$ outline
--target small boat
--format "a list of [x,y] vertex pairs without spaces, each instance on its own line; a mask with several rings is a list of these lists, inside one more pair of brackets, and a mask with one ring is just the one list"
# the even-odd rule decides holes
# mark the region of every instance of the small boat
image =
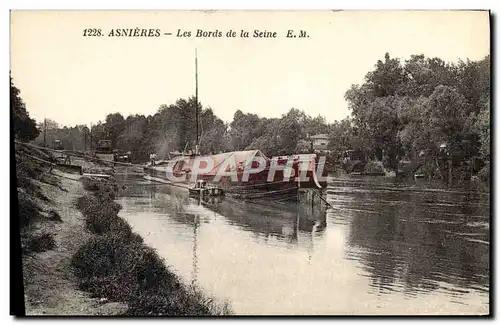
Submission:
[[220,188],[216,186],[208,184],[207,183],[206,181],[202,180],[198,180],[196,183],[188,188],[190,196],[203,197],[217,197],[222,196],[224,195],[224,191]]

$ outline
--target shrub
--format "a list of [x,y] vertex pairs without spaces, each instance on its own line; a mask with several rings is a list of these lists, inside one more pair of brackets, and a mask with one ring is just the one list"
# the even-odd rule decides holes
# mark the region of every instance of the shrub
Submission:
[[61,216],[60,215],[57,211],[53,210],[51,210],[48,215],[50,220],[61,222],[62,222]]
[[60,186],[60,182],[57,178],[52,175],[45,173],[43,173],[40,177],[40,181],[44,183],[58,187]]
[[478,175],[481,180],[487,182],[490,180],[490,164],[489,162],[479,171]]
[[92,238],[79,249],[73,257],[71,263],[80,282],[81,289],[86,290],[96,297],[105,297],[111,301],[127,302],[129,306],[127,314],[136,316],[141,315],[210,315],[216,312],[214,300],[204,298],[202,294],[183,286],[180,279],[168,269],[164,262],[154,250],[144,245],[141,237],[133,232],[129,224],[117,215],[122,206],[113,201],[116,187],[112,182],[92,179],[87,181],[86,188],[94,191],[93,195],[85,195],[77,200],[76,205],[85,217],[87,228],[92,232],[99,235]]
[[45,251],[54,249],[56,246],[56,242],[52,234],[46,233],[36,236],[33,237],[28,240],[26,247],[26,251],[33,252],[43,252]]
[[92,232],[98,234],[104,234],[112,231],[119,233],[126,238],[131,238],[132,234],[132,230],[129,224],[127,223],[117,215],[121,208],[120,204],[112,201],[110,197],[104,196],[92,196],[86,195],[78,199],[76,203],[77,208],[80,210],[85,217],[86,225],[87,229]]
[[37,179],[41,176],[38,175],[43,175],[44,170],[41,169],[35,162],[30,160],[26,157],[22,155],[16,155],[16,177],[17,187],[24,189],[27,193],[35,196],[45,201],[51,201],[48,197],[43,194],[41,188],[33,182],[33,179]]
[[118,233],[112,233],[101,236],[98,236],[91,239],[77,251],[72,260],[72,264],[75,269],[77,276],[82,279],[82,288],[89,291],[97,296],[105,297],[113,301],[127,301],[139,289],[140,283],[138,273],[139,271],[138,266],[144,258],[142,246],[141,242],[128,240]]
[[82,181],[84,189],[88,190],[89,191],[96,191],[99,189],[99,185],[98,182],[93,179],[89,178],[83,178]]
[[81,279],[81,288],[90,292],[97,297],[105,297],[112,301],[129,301],[129,314],[138,315],[210,315],[212,299],[203,299],[202,295],[183,286],[179,278],[166,267],[163,261],[154,250],[138,242],[125,240],[121,235],[113,232],[105,235],[94,237],[77,251],[72,260],[72,264],[75,270],[75,274]]
[[385,174],[381,163],[370,161],[368,161],[365,166],[364,168],[364,172],[368,174]]
[[33,200],[25,193],[21,191],[18,191],[18,200],[20,228],[23,229],[32,224],[35,220],[39,220],[41,216],[40,210]]

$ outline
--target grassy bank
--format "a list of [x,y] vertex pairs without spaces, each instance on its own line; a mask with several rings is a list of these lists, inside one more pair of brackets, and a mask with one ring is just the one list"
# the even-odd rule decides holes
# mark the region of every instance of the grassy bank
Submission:
[[[55,157],[46,152],[22,143],[16,143],[15,150],[16,166],[17,214],[13,213],[11,222],[18,225],[21,250],[22,286],[13,288],[16,292],[20,289],[24,291],[24,306],[23,311],[25,315],[114,315],[123,313],[127,306],[117,303],[108,303],[91,298],[88,293],[79,290],[77,284],[78,280],[72,272],[71,259],[83,242],[87,241],[91,235],[85,231],[84,218],[74,205],[75,200],[85,193],[82,183],[78,180],[79,176],[59,170],[55,164]],[[20,309],[19,315],[23,315]]]
[[97,297],[128,304],[126,315],[140,316],[157,315],[196,315],[200,316],[223,315],[231,313],[226,305],[221,305],[211,298],[205,296],[195,288],[186,286],[176,274],[170,270],[154,250],[144,244],[140,236],[132,232],[130,225],[117,215],[121,207],[118,203],[114,202],[116,187],[112,180],[101,180],[93,179],[84,181],[84,187],[93,193],[78,198],[77,207],[85,217],[86,228],[95,235],[79,249],[73,257],[71,262],[76,275],[80,281],[80,287]]
[[181,279],[170,270],[154,250],[144,245],[141,237],[133,232],[129,224],[117,216],[121,207],[114,200],[117,189],[113,168],[85,162],[85,172],[111,175],[107,180],[87,179],[79,180],[80,175],[59,170],[55,164],[55,158],[48,153],[22,144],[16,146],[16,172],[18,207],[15,223],[19,224],[22,252],[22,269],[26,315],[132,315],[136,316],[157,315],[194,315],[205,316],[229,314],[229,308],[204,295],[198,290],[182,283]]
[[[56,211],[45,208],[44,205],[50,204],[51,200],[44,193],[41,184],[45,183],[61,188],[61,186],[57,179],[50,176],[48,172],[51,167],[50,163],[53,158],[36,150],[22,147],[16,147],[16,171],[18,206],[19,228],[20,231],[22,251],[24,255],[46,251],[55,248],[56,244],[52,233],[44,232],[39,226],[40,222],[47,221],[61,222],[62,220]],[[29,157],[43,157],[36,160]]]

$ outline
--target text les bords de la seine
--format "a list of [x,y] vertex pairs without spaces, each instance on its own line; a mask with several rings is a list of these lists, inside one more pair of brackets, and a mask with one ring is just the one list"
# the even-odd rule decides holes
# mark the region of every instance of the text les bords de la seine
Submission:
[[83,29],[83,37],[100,37],[104,36],[113,37],[129,37],[133,38],[146,37],[152,37],[173,36],[179,38],[234,38],[277,38],[281,36],[288,38],[308,38],[310,35],[304,30],[295,30],[289,29],[283,32],[279,33],[276,31],[262,30],[256,29],[251,31],[243,30],[234,30],[232,29],[224,31],[219,29],[211,30],[205,30],[201,29],[191,30],[178,29],[175,31],[171,31],[167,32],[160,29],[142,28],[136,27],[138,28],[119,28],[106,31],[99,28],[93,28]]

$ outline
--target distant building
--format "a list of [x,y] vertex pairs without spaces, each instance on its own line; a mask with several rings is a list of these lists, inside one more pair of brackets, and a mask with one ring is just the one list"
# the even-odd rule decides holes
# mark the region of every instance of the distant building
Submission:
[[312,141],[313,150],[316,152],[329,152],[328,147],[329,140],[329,136],[326,134],[318,134],[316,135],[310,136],[310,140]]

